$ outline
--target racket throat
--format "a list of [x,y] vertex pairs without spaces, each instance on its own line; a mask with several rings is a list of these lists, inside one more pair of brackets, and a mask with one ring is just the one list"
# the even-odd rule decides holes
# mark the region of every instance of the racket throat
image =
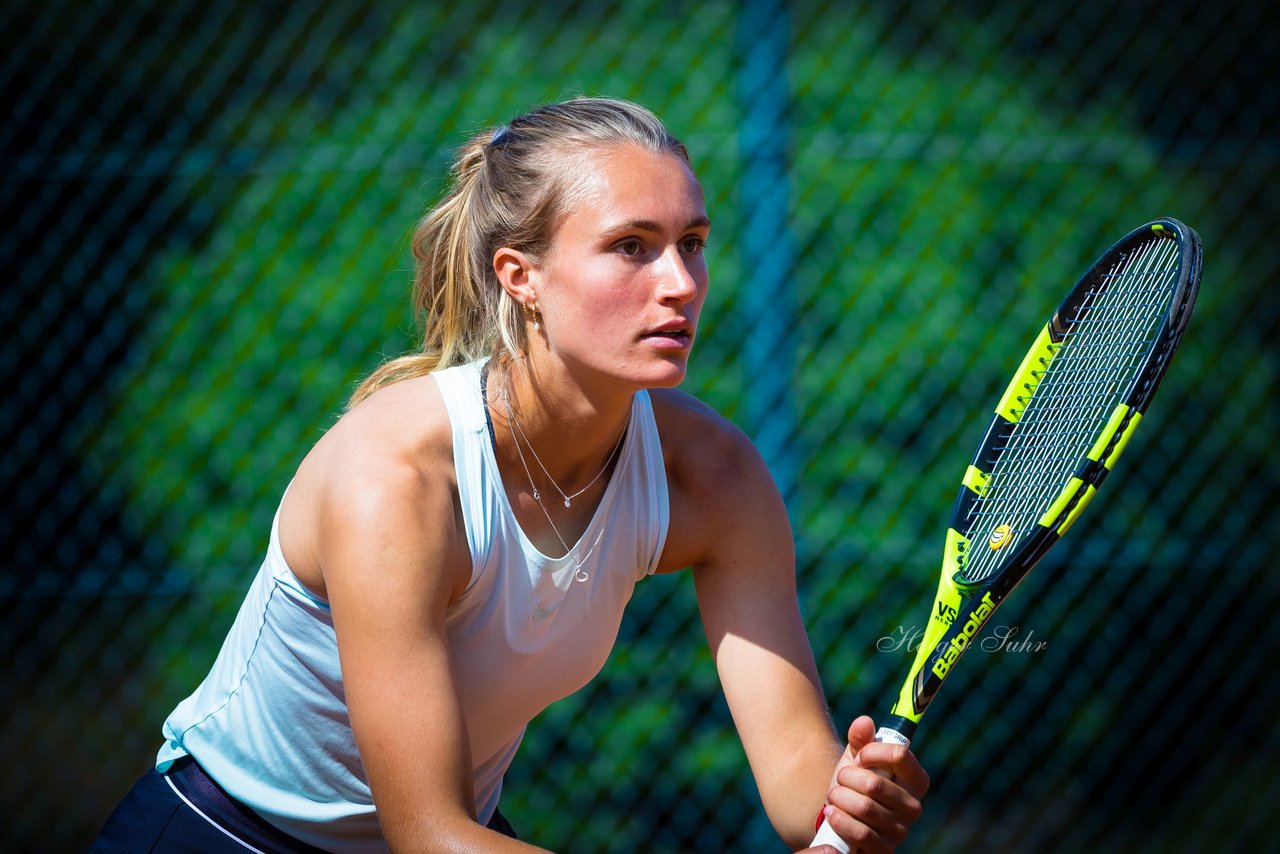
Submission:
[[895,714],[891,714],[882,721],[876,733],[875,740],[879,742],[900,744],[908,747],[916,731],[917,724],[908,718]]

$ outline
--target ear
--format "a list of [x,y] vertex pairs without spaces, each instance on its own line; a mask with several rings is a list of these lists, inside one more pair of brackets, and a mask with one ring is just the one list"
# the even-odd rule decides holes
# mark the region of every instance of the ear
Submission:
[[526,253],[509,247],[501,247],[494,252],[493,267],[498,281],[504,290],[519,304],[536,304],[538,290],[541,283],[541,273],[538,267]]

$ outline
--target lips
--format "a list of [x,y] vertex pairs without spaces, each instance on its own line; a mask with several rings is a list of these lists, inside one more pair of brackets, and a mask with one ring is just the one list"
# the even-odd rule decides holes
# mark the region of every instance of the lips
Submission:
[[648,338],[660,338],[686,342],[692,337],[692,331],[689,323],[682,319],[676,319],[663,324],[646,333],[641,337]]
[[665,327],[650,331],[641,336],[641,340],[649,347],[659,352],[666,351],[672,354],[687,354],[691,348],[693,339],[692,330],[688,325],[682,323],[677,325],[673,325],[669,328]]

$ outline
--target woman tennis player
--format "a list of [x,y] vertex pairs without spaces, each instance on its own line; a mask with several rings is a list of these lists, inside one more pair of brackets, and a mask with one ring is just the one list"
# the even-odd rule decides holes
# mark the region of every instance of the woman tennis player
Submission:
[[821,811],[839,834],[864,853],[892,850],[917,816],[929,779],[912,754],[901,746],[873,743],[870,718],[856,719],[842,740],[832,728],[797,604],[792,539],[785,508],[761,458],[742,433],[697,400],[674,389],[684,378],[709,280],[703,250],[711,223],[686,150],[651,113],[628,102],[582,98],[537,109],[466,143],[454,164],[452,188],[415,232],[415,306],[426,318],[423,350],[384,364],[356,390],[347,412],[307,455],[282,498],[263,563],[209,676],[168,718],[156,766],[114,811],[94,850],[527,851],[498,810],[503,780],[529,721],[548,705],[585,685],[606,662],[634,585],[650,573],[689,570],[723,688],[771,822],[791,848],[805,848]]

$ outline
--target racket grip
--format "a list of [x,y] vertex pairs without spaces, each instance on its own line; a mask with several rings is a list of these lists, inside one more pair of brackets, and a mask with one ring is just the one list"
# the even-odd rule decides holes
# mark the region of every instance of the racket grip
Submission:
[[[824,819],[809,847],[815,847],[819,845],[830,845],[842,854],[850,854],[850,847],[842,838],[837,835],[828,822]],[[900,744],[904,746],[909,746],[911,738],[896,729],[886,726],[881,726],[877,731],[875,737],[876,742]],[[878,769],[875,773],[887,776]]]

